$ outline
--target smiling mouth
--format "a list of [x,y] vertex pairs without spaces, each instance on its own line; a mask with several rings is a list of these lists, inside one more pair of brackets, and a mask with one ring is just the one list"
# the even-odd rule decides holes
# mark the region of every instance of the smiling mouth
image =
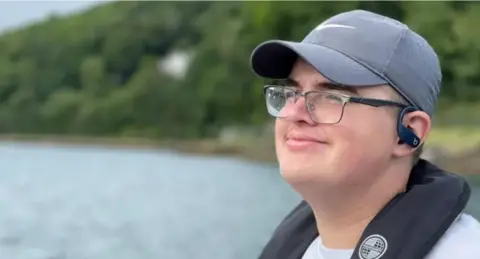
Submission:
[[307,138],[287,138],[285,142],[287,147],[291,150],[294,151],[298,151],[310,149],[315,148],[317,148],[326,144],[325,142],[313,139]]

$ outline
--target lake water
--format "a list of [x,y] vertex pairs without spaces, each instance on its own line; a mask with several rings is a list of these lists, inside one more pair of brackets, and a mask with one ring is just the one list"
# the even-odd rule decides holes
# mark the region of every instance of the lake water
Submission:
[[[286,213],[298,202],[299,198],[281,179],[276,168],[267,165],[226,158],[179,155],[171,152],[68,146],[61,147],[3,142],[0,146],[0,251],[0,258],[19,259],[157,259],[161,258],[170,259],[236,259],[255,258],[273,230]],[[469,209],[478,219],[480,215],[480,187],[475,187]]]

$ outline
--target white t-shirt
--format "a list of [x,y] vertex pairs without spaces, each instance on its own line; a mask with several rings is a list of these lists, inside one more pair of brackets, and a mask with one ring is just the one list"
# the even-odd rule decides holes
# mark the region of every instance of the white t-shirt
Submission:
[[[432,249],[425,259],[480,259],[480,223],[470,215],[463,213],[461,213]],[[354,249],[349,249],[342,250],[336,249],[329,249],[324,246],[320,237],[317,237],[310,245],[301,259],[350,259]]]

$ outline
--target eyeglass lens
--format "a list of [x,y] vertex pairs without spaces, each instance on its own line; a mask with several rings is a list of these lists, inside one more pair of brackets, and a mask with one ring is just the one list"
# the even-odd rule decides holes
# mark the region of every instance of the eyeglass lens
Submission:
[[316,92],[314,91],[303,94],[287,88],[279,86],[266,87],[265,94],[267,109],[270,115],[279,118],[288,118],[294,115],[299,106],[295,104],[302,98],[304,98],[305,107],[309,115],[312,120],[319,123],[334,124],[339,122],[343,114],[344,100],[340,95],[332,93],[322,92]]

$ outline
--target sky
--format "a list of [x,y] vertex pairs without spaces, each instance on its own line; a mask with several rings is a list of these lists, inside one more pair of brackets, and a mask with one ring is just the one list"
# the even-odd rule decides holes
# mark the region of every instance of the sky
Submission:
[[0,33],[12,29],[40,21],[47,18],[52,14],[57,14],[61,15],[68,14],[84,10],[108,0],[81,0],[83,1],[56,0],[0,0]]

